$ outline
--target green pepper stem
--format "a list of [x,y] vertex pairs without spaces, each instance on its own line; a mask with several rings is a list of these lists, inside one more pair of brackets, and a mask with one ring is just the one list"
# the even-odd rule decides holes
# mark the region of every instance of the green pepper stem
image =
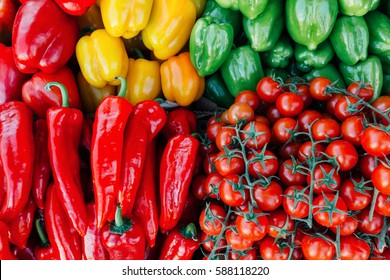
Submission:
[[45,85],[45,90],[50,91],[53,86],[55,86],[59,88],[61,92],[62,100],[62,107],[68,108],[70,107],[69,100],[69,96],[68,92],[66,88],[62,83],[56,82],[50,82]]
[[141,49],[135,48],[133,49],[134,51],[138,57],[139,58],[143,58],[144,59],[145,58],[144,54],[139,50]]
[[115,226],[119,227],[123,226],[124,223],[122,215],[122,209],[120,205],[118,205],[116,209],[115,216]]
[[197,231],[195,225],[192,223],[191,223],[181,229],[180,230],[180,234],[181,232],[182,236],[188,239],[192,239],[196,240],[197,238]]
[[121,86],[119,91],[118,94],[119,97],[125,98],[127,90],[127,81],[126,79],[122,77],[116,76],[115,79],[120,80]]
[[49,245],[49,241],[47,236],[43,229],[42,225],[41,224],[41,219],[37,218],[35,221],[35,224],[40,241],[41,245],[44,247]]

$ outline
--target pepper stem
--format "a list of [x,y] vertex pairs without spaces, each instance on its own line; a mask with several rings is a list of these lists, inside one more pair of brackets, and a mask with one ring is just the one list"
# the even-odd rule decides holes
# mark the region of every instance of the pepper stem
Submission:
[[139,58],[145,58],[144,54],[139,50],[141,49],[135,48],[133,49],[136,54]]
[[122,209],[120,205],[121,204],[118,204],[116,209],[115,216],[115,220],[111,221],[110,224],[110,232],[116,234],[122,234],[126,232],[130,229],[132,228],[132,221],[122,215]]
[[70,108],[69,101],[69,96],[68,92],[66,88],[62,83],[56,82],[50,82],[45,85],[45,90],[50,91],[53,86],[55,86],[59,88],[61,92],[62,100],[62,107]]
[[197,240],[197,231],[195,226],[192,222],[185,227],[182,227],[180,230],[181,235],[186,238],[189,239]]
[[116,76],[115,79],[117,80],[119,79],[121,83],[121,85],[120,89],[118,93],[118,96],[121,97],[125,98],[127,90],[127,80],[125,78],[118,76]]
[[119,227],[123,226],[124,223],[122,213],[122,209],[120,205],[118,205],[116,209],[115,216],[115,226]]
[[41,219],[39,218],[38,217],[35,221],[35,224],[36,228],[40,241],[42,247],[49,246],[49,241],[47,236],[46,233],[45,233],[41,223]]

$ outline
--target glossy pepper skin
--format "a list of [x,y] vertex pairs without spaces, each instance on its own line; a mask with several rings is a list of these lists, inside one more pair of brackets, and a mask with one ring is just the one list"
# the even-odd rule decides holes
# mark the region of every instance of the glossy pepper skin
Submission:
[[0,81],[0,104],[3,104],[8,101],[17,100],[21,100],[21,92],[23,84],[28,78],[29,76],[19,71],[19,70],[16,66],[14,61],[12,47],[8,47],[1,43],[0,44],[0,75],[2,78]]
[[48,140],[48,145],[50,161],[53,176],[56,187],[56,192],[62,207],[66,209],[66,213],[73,226],[82,237],[86,232],[87,217],[80,177],[80,172],[79,145],[83,123],[83,115],[81,111],[73,108],[69,108],[66,89],[63,85],[56,82],[52,82],[45,85],[48,90],[55,86],[60,88],[62,95],[62,107],[52,107],[47,110]]
[[78,16],[82,15],[87,12],[88,8],[93,5],[96,1],[97,0],[55,0],[56,2],[60,7],[63,11],[73,16]]
[[0,220],[6,221],[10,221],[16,218],[24,209],[29,197],[31,186],[33,173],[34,155],[33,123],[31,110],[23,103],[19,101],[10,101],[0,106],[0,154],[2,171],[4,178],[5,193],[2,195],[0,213]]
[[389,42],[390,38],[390,17],[378,11],[372,11],[365,15],[364,18],[367,24],[369,32],[369,38],[368,51],[373,54],[385,56],[390,56],[390,46]]
[[334,51],[332,46],[329,40],[327,40],[322,43],[318,45],[318,47],[314,50],[309,50],[306,46],[299,44],[295,43],[295,49],[294,56],[297,62],[302,64],[306,67],[320,68],[326,65],[333,59],[334,55]]
[[323,67],[319,68],[315,68],[313,69],[308,73],[303,76],[307,81],[309,81],[314,78],[317,77],[325,77],[332,81],[333,82],[335,82],[335,85],[340,88],[344,88],[346,87],[343,76],[341,74],[336,67],[332,64],[328,64]]
[[285,68],[289,64],[290,58],[292,58],[294,54],[294,50],[290,40],[287,36],[282,35],[271,49],[267,51],[260,54],[261,56],[261,61],[267,66],[273,68]]
[[274,0],[269,2],[265,10],[259,15],[255,18],[251,19],[244,17],[243,20],[243,26],[245,33],[249,40],[253,50],[260,52],[268,51],[274,46],[281,34],[284,28],[284,19],[283,0]]
[[339,69],[345,81],[348,83],[348,81],[354,81],[363,80],[366,82],[371,84],[374,90],[374,95],[372,99],[373,100],[377,99],[381,92],[383,84],[383,77],[382,66],[380,61],[378,57],[374,55],[370,55],[365,61],[360,62],[355,65],[351,66],[341,63],[339,65]]
[[338,18],[330,35],[330,41],[337,56],[344,64],[351,65],[355,65],[358,61],[363,61],[367,58],[368,54],[369,36],[369,30],[365,20],[363,17],[349,16],[342,16]]
[[38,215],[40,215],[35,219],[35,223],[36,230],[38,234],[39,240],[38,244],[35,246],[34,250],[34,254],[37,260],[59,260],[59,256],[57,252],[55,252],[53,247],[50,243],[44,226],[44,214],[41,210]]
[[113,85],[119,85],[119,81],[115,79],[116,76],[125,77],[128,70],[128,59],[125,47],[123,41],[119,38],[109,35],[105,29],[99,29],[92,32],[91,35],[84,35],[77,43],[75,53],[83,75],[90,85],[98,88],[102,88],[108,84]]
[[126,80],[121,78],[122,83],[120,91],[117,96],[111,96],[105,97],[97,109],[93,126],[92,134],[91,157],[91,164],[95,201],[97,226],[100,230],[108,218],[109,213],[115,208],[116,199],[122,162],[122,157],[124,141],[124,133],[127,121],[133,109],[132,105],[124,98],[126,90]]
[[164,241],[163,246],[160,253],[159,260],[191,260],[195,252],[200,246],[200,242],[198,239],[195,225],[191,223],[185,227],[177,228],[169,232]]
[[220,107],[228,109],[234,102],[234,98],[230,93],[226,85],[223,80],[219,71],[212,75],[208,77],[207,76],[204,94],[203,96],[216,104]]
[[169,139],[163,153],[160,165],[160,214],[159,223],[161,231],[164,233],[174,228],[178,223],[184,207],[193,175],[196,160],[200,144],[196,138],[190,135],[179,134]]
[[40,71],[36,73],[28,80],[24,84],[22,88],[22,100],[31,108],[33,112],[38,118],[45,119],[47,110],[51,107],[60,107],[62,103],[62,98],[60,88],[54,88],[50,91],[45,89],[45,85],[49,82],[56,81],[62,84],[67,88],[69,101],[69,106],[73,108],[81,109],[79,93],[74,76],[70,68],[65,66],[54,73],[47,73]]
[[127,81],[127,87],[126,98],[133,106],[142,101],[148,100],[152,100],[160,96],[161,92],[160,62],[156,61],[153,61],[142,58],[134,59],[129,57],[128,68],[128,72],[126,77]]
[[123,37],[127,39],[135,37],[139,32],[145,28],[149,20],[153,5],[154,0],[137,0],[133,1],[117,0],[101,0],[100,3],[101,14],[105,28],[110,35],[116,37]]
[[57,190],[58,186],[54,184],[50,184],[47,191],[44,215],[44,220],[49,241],[53,248],[54,254],[53,258],[60,260],[82,260],[82,250],[81,237],[72,225],[65,210],[62,206]]
[[167,115],[167,120],[162,130],[163,137],[168,140],[178,134],[187,134],[189,135],[196,132],[196,116],[194,112],[184,107],[180,107],[171,111]]
[[157,170],[156,147],[157,141],[153,140],[149,145],[146,154],[145,164],[139,188],[137,192],[133,209],[133,214],[138,217],[143,228],[148,245],[151,249],[156,245],[156,241],[158,232],[158,216],[157,193]]
[[109,254],[110,260],[140,260],[144,259],[146,242],[143,229],[137,220],[122,216],[121,208],[118,205],[115,215],[115,219],[109,223],[106,223],[102,230],[101,236],[102,242]]
[[196,9],[194,3],[190,0],[154,0],[153,7],[148,24],[142,31],[142,38],[146,47],[154,52],[154,55],[161,60],[165,60],[177,54],[184,46],[188,40],[193,26],[196,19]]
[[287,0],[285,5],[286,7],[286,25],[288,32],[293,40],[300,44],[305,45],[310,50],[315,50],[319,44],[326,40],[329,36],[336,21],[338,10],[338,5],[337,0]]
[[16,8],[14,3],[13,0],[0,0],[0,42],[7,45],[7,46],[11,44],[12,28],[16,13]]
[[25,73],[34,73],[40,70],[47,73],[53,73],[62,68],[68,61],[72,55],[78,39],[79,31],[76,21],[69,15],[65,14],[53,0],[36,0],[34,1],[25,1],[19,8],[14,22],[13,31],[12,44],[14,53],[15,63],[19,70]]
[[165,110],[155,100],[147,100],[141,102],[134,106],[134,109],[127,122],[124,134],[124,139],[120,179],[118,187],[118,196],[117,201],[121,206],[124,215],[131,215],[136,196],[141,180],[145,164],[147,151],[151,141],[154,139],[164,126],[167,118]]
[[243,90],[255,90],[258,82],[264,75],[261,63],[259,54],[255,51],[249,46],[242,46],[232,50],[228,58],[225,62],[220,69],[222,77],[230,92],[232,96],[236,96]]
[[256,0],[252,1],[244,0],[238,0],[238,7],[241,12],[246,18],[250,19],[254,19],[264,12],[268,4],[273,1],[265,0]]
[[201,98],[205,85],[204,77],[200,77],[193,65],[192,65],[189,52],[183,52],[177,56],[173,56],[163,63],[160,68],[162,90],[165,97],[168,101],[177,102],[181,106],[187,106]]
[[10,246],[8,238],[8,227],[6,223],[2,221],[0,221],[0,260],[17,260],[16,256],[13,254],[10,248]]
[[200,76],[203,77],[213,74],[217,71],[227,58],[233,45],[234,35],[233,27],[228,23],[221,22],[217,19],[207,16],[209,17],[203,17],[197,20],[191,32],[189,44],[189,49],[191,61]]
[[349,16],[363,16],[369,12],[369,11],[377,8],[380,2],[379,0],[338,0],[339,5],[339,9],[342,14]]
[[216,0],[217,4],[224,8],[231,9],[237,11],[239,10],[239,8],[238,4],[239,0]]

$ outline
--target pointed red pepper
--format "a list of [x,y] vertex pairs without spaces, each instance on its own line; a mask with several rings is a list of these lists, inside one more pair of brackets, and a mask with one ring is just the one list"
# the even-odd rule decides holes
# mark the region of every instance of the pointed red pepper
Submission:
[[15,255],[11,252],[10,246],[8,238],[8,229],[7,224],[2,221],[0,221],[0,260],[15,260],[17,259]]
[[124,140],[124,132],[127,121],[133,109],[132,105],[124,98],[126,93],[127,86],[125,78],[118,77],[121,81],[121,87],[117,96],[108,96],[103,99],[96,111],[92,134],[91,155],[91,164],[96,210],[97,227],[100,228],[106,223],[111,212],[115,211],[116,199],[118,188],[122,159]]
[[10,221],[16,218],[22,211],[27,203],[31,188],[33,171],[34,155],[33,122],[31,110],[23,103],[19,101],[10,101],[0,106],[0,159],[2,168],[2,172],[4,176],[5,189],[0,210],[0,220],[6,221]]
[[196,132],[196,116],[194,112],[184,107],[180,107],[168,113],[167,118],[166,124],[162,130],[162,133],[167,140],[174,136],[178,134],[191,134]]
[[85,202],[81,184],[80,174],[79,144],[83,121],[83,114],[79,109],[69,108],[66,89],[62,84],[55,82],[47,83],[47,90],[54,86],[61,88],[63,107],[52,107],[47,110],[48,138],[48,143],[51,167],[56,188],[60,203],[66,212],[73,226],[81,236],[85,235],[87,226],[87,218]]

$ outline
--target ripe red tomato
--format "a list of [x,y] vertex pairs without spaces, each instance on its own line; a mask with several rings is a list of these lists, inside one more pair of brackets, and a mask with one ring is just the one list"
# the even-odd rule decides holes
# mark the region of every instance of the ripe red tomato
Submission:
[[272,128],[272,131],[276,139],[281,143],[286,143],[290,138],[293,132],[296,131],[297,127],[297,122],[294,118],[285,117],[276,121]]
[[217,146],[220,151],[224,151],[224,148],[232,149],[236,147],[238,141],[234,138],[237,137],[237,132],[235,128],[229,126],[225,126],[220,129],[215,138],[215,142]]
[[390,154],[390,134],[386,132],[382,129],[378,127],[368,126],[363,132],[361,138],[361,144],[364,150],[371,155],[376,156],[386,156]]
[[341,260],[368,260],[371,250],[369,244],[361,239],[360,239],[353,235],[349,235],[351,236],[342,236],[340,239],[340,254]]
[[251,249],[247,251],[229,251],[228,255],[228,259],[231,260],[256,260],[257,254],[257,250],[254,248]]
[[348,178],[343,181],[340,187],[339,194],[344,201],[348,209],[354,211],[363,209],[367,207],[371,201],[372,192],[370,189],[370,185],[366,184],[362,179],[363,178],[354,177],[352,178]]
[[[303,237],[302,242],[302,251],[305,259],[308,260],[331,260],[334,258],[335,254],[335,247],[333,243],[328,240],[326,240],[322,237],[318,236],[307,235]],[[330,237],[326,236],[324,237],[328,238]]]
[[372,220],[370,220],[369,215],[370,211],[370,207],[368,207],[364,209],[357,215],[358,221],[358,230],[359,230],[364,233],[371,234],[378,234],[381,232],[383,225],[383,216],[378,213],[374,210]]
[[254,119],[256,121],[264,124],[267,125],[268,128],[270,125],[270,121],[264,116],[258,115],[256,115]]
[[247,123],[240,132],[240,137],[243,142],[248,149],[260,149],[270,142],[271,136],[271,132],[268,126],[260,122],[254,121]]
[[216,141],[216,137],[218,133],[226,124],[222,122],[214,122],[208,125],[207,126],[206,134],[208,139],[212,142],[214,142]]
[[227,175],[221,182],[219,189],[219,196],[222,201],[227,205],[232,206],[240,206],[244,204],[248,200],[249,196],[249,186],[246,185],[246,180],[238,175]]
[[235,103],[240,102],[246,103],[251,106],[254,111],[256,111],[259,106],[260,102],[256,92],[249,90],[242,90],[235,98]]
[[260,246],[259,250],[260,252],[260,256],[265,260],[287,260],[289,256],[290,250],[290,248],[286,246],[282,247],[279,244],[273,237],[267,236],[260,241]]
[[217,242],[216,238],[217,236],[210,235],[202,231],[200,239],[200,242],[205,250],[209,252],[212,252],[215,247],[215,252],[219,252],[223,250],[227,243],[225,238],[221,238],[217,246],[215,243]]
[[326,227],[337,226],[341,225],[347,217],[347,208],[342,198],[338,197],[334,194],[328,193],[323,193],[313,200],[313,218],[321,225]]
[[278,176],[282,183],[287,186],[298,185],[302,185],[306,183],[306,179],[307,175],[303,172],[306,172],[300,168],[300,164],[298,161],[295,165],[291,159],[282,162],[279,167]]
[[275,124],[277,120],[281,119],[283,117],[275,105],[270,105],[272,106],[269,106],[266,112],[266,117],[271,125]]
[[371,177],[372,183],[374,187],[382,193],[387,194],[385,195],[390,195],[390,168],[381,163],[374,170]]
[[224,177],[217,172],[213,172],[209,174],[208,174],[203,184],[204,190],[204,191],[208,197],[215,199],[216,199],[219,192],[219,188],[221,183]]
[[[387,116],[390,117],[390,112],[388,111],[390,107],[390,96],[379,96],[372,104],[372,106],[382,112],[384,112],[387,110],[388,113]],[[377,113],[375,113],[379,120],[381,120],[383,125],[389,125],[389,121],[383,116],[382,116]]]
[[361,138],[364,129],[363,124],[363,117],[359,116],[350,116],[343,121],[341,125],[341,135],[343,139],[351,143],[356,146],[360,146]]
[[308,133],[309,131],[309,126],[311,125],[317,120],[321,118],[322,118],[322,114],[317,111],[313,110],[306,110],[302,112],[301,113],[297,119],[299,131]]
[[206,198],[207,194],[205,190],[204,184],[206,179],[206,175],[202,174],[196,175],[198,176],[193,177],[191,184],[191,191],[194,196],[199,200],[203,200]]
[[315,121],[312,126],[312,131],[313,139],[317,141],[328,140],[326,139],[332,138],[336,138],[340,136],[341,132],[341,130],[339,124],[334,119],[326,118],[322,118]]
[[[266,235],[268,231],[269,225],[267,214],[262,212],[260,209],[254,208],[250,212],[249,207],[245,207],[247,208],[243,210],[237,215],[236,222],[236,226],[238,234],[242,237],[249,240],[256,241],[260,240]],[[256,223],[254,222],[256,219]]]
[[390,216],[390,202],[389,195],[383,194],[384,193],[379,193],[375,202],[375,211],[381,215],[386,216]]
[[225,232],[225,236],[227,244],[230,245],[233,250],[242,250],[240,251],[246,250],[252,247],[254,241],[249,240],[242,237],[238,234],[235,228],[234,229],[230,228],[227,228]]
[[281,115],[285,117],[295,117],[299,115],[302,111],[304,108],[304,102],[302,96],[292,92],[282,92],[277,98],[276,102],[276,106]]
[[359,169],[364,177],[367,179],[371,179],[372,173],[378,164],[377,162],[378,162],[376,157],[369,154],[365,154],[365,155],[360,156],[359,163],[358,161]]
[[255,178],[260,178],[261,176],[268,177],[275,175],[277,173],[279,164],[278,161],[277,157],[270,151],[268,150],[263,151],[265,152],[259,151],[255,151],[257,152],[252,153],[247,157],[248,161],[248,171],[251,176]]
[[323,152],[325,152],[325,148],[323,144],[318,142],[314,144],[314,148],[313,146],[313,142],[311,141],[306,141],[299,147],[298,156],[299,161],[304,162],[307,160],[309,159],[307,158],[313,159],[314,157],[319,158],[321,157]]
[[332,84],[332,81],[324,77],[315,77],[317,78],[313,78],[310,82],[310,87],[309,89],[311,94],[314,99],[322,101],[326,101],[332,97],[332,94],[326,88]]
[[283,91],[280,87],[280,82],[276,81],[271,77],[268,76],[263,78],[258,82],[256,89],[257,94],[260,100],[262,100],[268,103],[275,103],[277,98]]
[[359,81],[357,81],[352,83],[347,87],[347,91],[358,96],[358,97],[363,99],[364,101],[369,102],[372,98],[374,94],[374,91],[371,85],[367,83]]
[[334,109],[334,115],[338,120],[343,121],[347,118],[351,116],[355,115],[362,109],[362,105],[356,97],[352,96],[342,96],[336,103]]
[[245,168],[245,163],[243,158],[242,155],[237,152],[236,152],[232,155],[228,155],[223,151],[221,151],[217,156],[214,162],[216,170],[220,175],[225,176],[236,174],[240,175],[244,172]]
[[336,158],[337,161],[339,165],[340,170],[343,171],[348,171],[355,167],[357,163],[359,158],[358,153],[356,149],[350,142],[343,140],[334,140],[326,147],[325,152],[328,156]]
[[253,188],[253,193],[254,199],[257,204],[258,208],[264,211],[271,211],[276,209],[280,206],[282,202],[282,198],[283,190],[281,186],[276,182],[275,181],[271,181],[269,185],[265,187],[259,185],[255,185]]
[[235,125],[236,124],[240,122],[240,123],[244,123],[252,121],[254,118],[254,111],[250,105],[246,103],[242,102],[236,102],[238,103],[233,103],[229,108],[227,114],[229,124]]
[[221,233],[226,217],[226,212],[223,207],[215,203],[209,203],[211,204],[205,206],[202,211],[199,218],[199,224],[203,232],[204,232],[210,235],[217,235]]
[[294,228],[294,222],[286,212],[280,209],[278,209],[273,211],[269,212],[269,228],[268,233],[271,237],[276,238],[281,238],[285,239],[293,232]]
[[[358,221],[356,216],[347,216],[346,220],[339,226],[340,230],[340,236],[348,236],[354,233],[356,230],[358,226]],[[329,227],[332,232],[336,233],[337,231],[337,227]]]
[[297,85],[296,86],[296,92],[302,97],[304,104],[304,109],[308,108],[311,104],[313,99],[310,93],[310,87],[307,85],[303,84],[299,84]]
[[308,203],[309,189],[302,186],[290,186],[284,190],[284,195],[282,203],[284,211],[291,217],[303,219],[309,215],[309,205]]
[[310,173],[307,177],[307,184],[312,185],[313,183],[314,189],[314,193],[318,195],[324,193],[332,193],[336,191],[340,187],[341,179],[336,167],[329,164],[325,163],[320,163],[314,167],[313,179]]
[[214,164],[216,157],[217,159],[218,154],[216,153],[210,153],[206,155],[206,156],[203,160],[203,170],[205,174],[209,174],[217,171],[215,167],[215,162]]
[[327,99],[326,105],[326,109],[328,113],[332,116],[335,116],[334,111],[335,111],[335,107],[336,103],[345,95],[343,95],[339,93],[336,93],[332,95],[332,96],[328,101]]

